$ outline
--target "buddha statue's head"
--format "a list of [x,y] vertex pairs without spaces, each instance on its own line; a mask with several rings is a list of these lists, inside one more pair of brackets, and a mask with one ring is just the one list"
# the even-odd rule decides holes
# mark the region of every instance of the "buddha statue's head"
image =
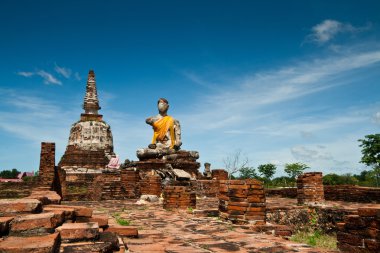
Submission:
[[168,100],[167,100],[164,98],[160,98],[157,103],[159,113],[162,114],[166,114],[169,108],[169,104]]

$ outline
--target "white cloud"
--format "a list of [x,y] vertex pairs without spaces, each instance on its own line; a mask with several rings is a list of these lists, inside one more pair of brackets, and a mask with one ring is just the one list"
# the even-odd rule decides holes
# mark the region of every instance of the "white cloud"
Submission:
[[19,71],[21,72],[17,72],[17,76],[18,75],[26,77],[30,77],[34,75],[36,73],[31,72]]
[[380,62],[380,50],[373,49],[373,51],[361,52],[353,52],[340,55],[332,56],[321,59],[312,59],[307,62],[299,62],[291,66],[264,73],[258,73],[233,82],[226,80],[227,85],[220,84],[220,89],[216,92],[210,95],[206,95],[201,99],[201,103],[197,103],[192,107],[192,111],[187,114],[180,115],[188,122],[188,126],[195,126],[190,122],[212,122],[212,124],[207,124],[197,125],[193,130],[199,132],[205,130],[225,128],[226,131],[230,131],[231,126],[244,125],[249,121],[253,122],[262,120],[263,117],[269,117],[273,112],[267,112],[264,114],[260,111],[271,106],[284,102],[297,99],[342,85],[346,85],[350,83],[346,77],[352,70],[363,69]]
[[364,27],[355,27],[349,23],[344,23],[334,20],[327,19],[316,25],[310,30],[313,32],[306,37],[306,41],[313,42],[320,44],[323,44],[333,39],[337,34],[342,33],[349,33],[351,34],[366,30],[370,28],[370,24]]
[[70,78],[70,77],[72,73],[71,69],[63,67],[61,67],[56,64],[55,63],[55,67],[54,69],[57,73],[61,75],[67,79]]
[[291,147],[291,152],[295,159],[306,162],[309,162],[317,160],[333,160],[333,156],[328,152],[325,151],[318,146],[313,148],[309,147],[301,146],[297,146],[292,148]]
[[17,72],[17,76],[18,75],[26,77],[30,77],[36,75],[42,77],[43,80],[45,84],[53,84],[60,85],[63,83],[52,74],[44,70],[38,70],[34,72],[27,72],[23,71]]
[[52,84],[61,85],[62,83],[61,81],[57,79],[54,75],[43,70],[40,70],[36,72],[36,74],[43,78],[45,84]]

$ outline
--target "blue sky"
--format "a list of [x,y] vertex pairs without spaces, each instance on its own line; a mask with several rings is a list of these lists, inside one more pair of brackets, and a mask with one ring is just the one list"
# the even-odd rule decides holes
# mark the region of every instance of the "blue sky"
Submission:
[[227,157],[239,150],[248,158],[251,166],[272,162],[278,165],[278,175],[283,175],[283,164],[293,162],[305,162],[314,171],[329,173],[358,173],[366,168],[359,162],[361,155],[357,140],[365,135],[379,132],[380,122],[380,18],[378,1],[57,1],[0,1],[0,141],[0,169],[36,170],[39,165],[40,141],[56,141],[57,148],[56,163],[60,160],[68,140],[70,126],[79,119],[88,70],[94,68],[104,119],[112,128],[116,153],[123,159],[136,160],[135,149],[147,146],[151,138],[151,130],[144,119],[157,113],[156,102],[159,97],[166,97],[170,103],[170,114],[180,120],[182,127],[183,149],[200,151],[200,162],[210,162],[213,168],[222,168]]

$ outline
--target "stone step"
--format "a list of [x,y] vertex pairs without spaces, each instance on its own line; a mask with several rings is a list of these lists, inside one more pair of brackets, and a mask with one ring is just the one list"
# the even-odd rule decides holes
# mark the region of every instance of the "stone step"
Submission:
[[9,232],[10,226],[10,222],[15,218],[13,217],[0,217],[0,236],[7,235]]
[[42,206],[40,201],[36,199],[0,199],[0,216],[6,216],[9,214],[13,215],[19,213],[38,213],[42,211]]
[[53,206],[53,207],[46,205],[48,206],[43,206],[43,211],[46,212],[59,213],[63,212],[64,219],[66,220],[70,220],[74,219],[75,215],[75,209],[71,207],[61,206]]
[[80,253],[84,252],[89,253],[87,252],[96,253],[96,252],[103,253],[111,253],[115,251],[119,251],[122,246],[124,246],[123,241],[121,246],[119,240],[119,239],[114,233],[104,232],[99,234],[99,238],[96,242],[90,241],[85,242],[63,243],[61,245],[60,252],[65,253]]
[[64,222],[63,212],[55,214],[56,213],[48,213],[32,214],[20,216],[15,217],[12,221],[10,225],[10,235],[30,235],[44,233],[50,233],[54,231],[54,229]]
[[11,236],[6,238],[0,242],[0,252],[13,253],[50,253],[55,252],[59,247],[59,233],[53,233],[55,234],[44,235],[46,236],[23,237],[17,237]]
[[114,224],[110,224],[108,228],[105,229],[106,232],[112,232],[117,234],[117,235],[129,237],[138,238],[138,231],[137,227],[131,226],[125,226]]
[[24,198],[27,199],[38,199],[43,205],[54,204],[60,204],[61,200],[61,197],[55,191],[45,190],[33,190],[30,196]]
[[107,226],[108,226],[108,215],[106,214],[93,214],[92,217],[79,217],[76,219],[76,223],[96,222],[98,223],[99,227],[103,228]]
[[83,206],[78,206],[60,205],[47,205],[43,208],[46,210],[46,208],[54,208],[58,209],[67,208],[73,208],[74,210],[74,215],[77,217],[91,217],[94,209]]
[[60,233],[62,241],[68,242],[81,241],[92,240],[97,238],[99,234],[99,226],[97,222],[89,222],[87,223],[65,223],[61,226],[57,228],[56,227],[56,231]]

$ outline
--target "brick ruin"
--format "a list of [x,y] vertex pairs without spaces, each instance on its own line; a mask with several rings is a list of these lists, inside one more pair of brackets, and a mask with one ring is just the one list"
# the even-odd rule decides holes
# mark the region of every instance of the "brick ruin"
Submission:
[[[57,191],[63,200],[74,201],[88,200],[92,201],[137,199],[142,195],[154,195],[163,197],[162,207],[166,209],[198,209],[197,197],[202,198],[206,214],[215,213],[220,217],[236,224],[249,224],[258,226],[262,229],[272,229],[271,225],[266,225],[266,221],[278,223],[274,234],[283,236],[291,234],[292,221],[308,222],[298,217],[309,217],[307,211],[314,210],[322,217],[327,217],[328,225],[338,229],[338,247],[344,252],[377,252],[380,248],[379,226],[380,208],[360,208],[356,211],[321,207],[325,200],[333,200],[380,203],[380,189],[354,186],[323,186],[322,173],[318,172],[304,173],[297,178],[297,188],[271,189],[264,190],[262,182],[255,180],[228,180],[228,172],[221,169],[210,170],[210,163],[205,164],[206,170],[203,176],[199,171],[200,165],[198,161],[199,153],[195,151],[178,150],[174,153],[161,155],[154,157],[139,157],[139,161],[127,161],[117,169],[106,167],[114,155],[111,129],[98,112],[99,108],[94,71],[90,71],[88,77],[82,113],[79,121],[73,124],[70,131],[69,141],[64,154],[56,167],[55,160],[55,143],[41,142],[39,183],[29,182],[6,184],[0,184],[0,198],[14,198],[37,199],[40,203],[35,210],[22,211],[23,215],[39,214],[34,218],[36,223],[50,216],[45,213],[54,210],[53,206],[47,206],[53,197],[47,193],[41,197],[41,187]],[[70,241],[70,229],[82,229],[91,231],[98,239],[100,228],[92,225],[78,225],[74,228],[58,223],[49,225],[47,239],[57,248],[56,233]],[[0,237],[8,234],[18,236],[17,227],[24,222],[21,218],[7,220],[0,204]],[[298,206],[268,206],[266,195],[296,198]],[[76,213],[75,219],[66,217],[69,222],[92,222],[94,217],[82,217]],[[29,199],[21,206],[30,206]],[[29,237],[33,234],[33,229],[27,231]],[[14,194],[16,187],[20,190],[19,194]],[[10,223],[14,224],[12,233]],[[210,202],[206,203],[209,197]]]
[[181,209],[196,208],[196,196],[195,192],[190,189],[189,187],[183,186],[166,186],[163,191],[163,208],[166,209]]
[[55,177],[55,143],[46,142],[42,142],[41,145],[40,163],[39,170],[39,178],[41,186],[43,186],[52,187]]
[[259,181],[254,179],[249,179],[247,180],[224,180],[220,181],[219,196],[218,194],[219,202],[219,209],[220,217],[230,220],[236,223],[242,223],[247,222],[255,224],[265,224],[266,216],[265,214],[266,210],[266,202],[263,184]]
[[380,229],[380,208],[359,208],[356,215],[347,215],[344,217],[343,222],[338,224],[339,233],[337,233],[338,247],[342,252],[354,252],[361,253],[376,252],[380,252],[380,237],[379,233]]
[[324,191],[322,177],[322,173],[320,172],[308,172],[310,173],[305,173],[301,175],[297,178],[297,196],[298,204],[302,205],[303,204],[319,204],[323,202],[324,200]]

